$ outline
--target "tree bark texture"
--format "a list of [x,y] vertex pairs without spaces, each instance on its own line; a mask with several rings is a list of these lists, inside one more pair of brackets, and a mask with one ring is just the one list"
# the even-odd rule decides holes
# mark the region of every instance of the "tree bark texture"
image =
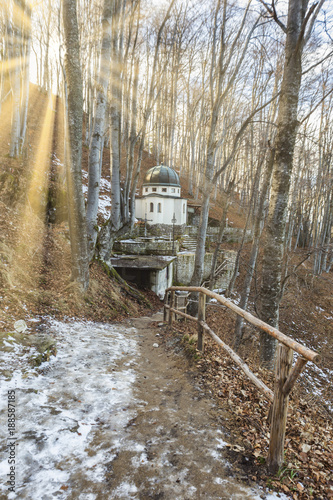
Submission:
[[[274,146],[275,152],[271,193],[264,250],[261,295],[261,319],[274,327],[278,327],[279,315],[279,306],[281,298],[281,281],[285,242],[285,229],[291,177],[293,165],[293,158],[296,136],[298,126],[297,115],[299,95],[302,73],[302,65],[301,60],[304,41],[304,29],[303,25],[308,1],[300,0],[290,0],[289,5],[284,67],[277,123],[277,133]],[[263,332],[260,341],[260,360],[262,365],[273,370],[276,347],[276,341]]]
[[270,442],[268,458],[268,467],[271,473],[276,473],[283,463],[284,457],[284,446],[288,407],[289,394],[284,393],[283,390],[284,385],[287,380],[292,366],[293,354],[293,350],[281,344],[280,343],[278,351],[278,358],[276,368],[276,374],[274,392],[274,396],[270,434]]
[[81,169],[82,149],[83,100],[82,91],[82,78],[80,62],[80,54],[76,7],[76,0],[62,0],[64,33],[66,50],[65,63],[67,90],[67,126],[68,140],[66,177],[67,175],[67,189],[72,266],[72,278],[80,284],[84,290],[88,288],[89,282],[89,274],[85,212],[85,207],[82,189],[82,173]]
[[102,161],[103,151],[107,102],[107,94],[110,71],[111,39],[112,0],[104,0],[102,20],[103,30],[99,72],[97,90],[94,121],[89,150],[88,179],[87,220],[88,251],[90,261],[94,255],[97,236],[97,217],[99,197]]

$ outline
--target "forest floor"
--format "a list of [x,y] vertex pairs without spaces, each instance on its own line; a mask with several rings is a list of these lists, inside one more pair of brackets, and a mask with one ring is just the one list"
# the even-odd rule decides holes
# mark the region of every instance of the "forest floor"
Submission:
[[[333,284],[333,272],[318,277],[312,276],[310,259],[297,269],[289,280],[281,307],[280,330],[321,354],[321,361],[317,367],[308,367],[292,394],[287,429],[285,465],[274,478],[268,474],[265,464],[269,434],[267,419],[268,411],[267,403],[228,359],[207,338],[204,356],[195,350],[195,332],[192,325],[180,321],[171,331],[165,327],[160,327],[158,341],[161,346],[148,352],[156,358],[157,365],[176,355],[178,372],[191,379],[193,386],[200,385],[214,407],[213,414],[219,429],[228,433],[228,442],[223,448],[223,455],[233,466],[233,473],[295,499],[333,499],[332,454],[332,382],[333,358],[332,354]],[[33,355],[29,354],[39,336],[46,332],[50,321],[59,321],[69,324],[72,320],[100,322],[108,325],[131,318],[151,315],[162,307],[160,300],[149,290],[138,291],[110,278],[101,265],[95,262],[91,267],[90,287],[84,295],[70,283],[70,253],[68,227],[64,219],[47,225],[43,219],[35,226],[27,215],[26,194],[29,184],[29,167],[38,165],[38,157],[35,153],[41,141],[42,131],[43,102],[39,94],[33,93],[30,103],[29,149],[24,157],[17,160],[8,158],[8,136],[10,114],[5,114],[0,133],[0,307],[1,351],[5,353],[1,369],[1,378],[9,383],[15,368],[9,369],[5,357],[16,349],[9,337],[18,339],[13,324],[18,320],[24,320],[28,326],[20,347],[24,364],[37,372],[36,384],[44,384],[43,364],[57,364],[56,349],[60,349],[63,339],[59,338],[57,348],[51,345],[42,353],[35,350]],[[234,318],[216,304],[207,307],[207,322],[222,339],[232,346]],[[248,328],[245,333],[241,354],[250,367],[272,388],[272,376],[258,368],[258,333]],[[247,247],[242,255],[240,272],[232,300],[237,302],[246,264]],[[241,227],[242,214],[235,203],[228,217],[236,226]],[[53,149],[49,178],[52,184],[52,171],[61,166],[59,150]],[[153,159],[145,152],[143,171],[154,164]],[[293,255],[290,263],[295,266],[302,260],[303,255]],[[256,297],[254,288],[249,308],[255,313]],[[83,163],[86,167],[88,150],[84,149]],[[105,151],[104,171],[107,172],[108,159]],[[129,428],[132,433],[136,430],[134,423]],[[208,418],[208,427],[216,425]],[[144,385],[144,391],[149,393],[149,385]],[[151,348],[152,336],[146,347]],[[53,143],[59,131],[53,133]],[[259,265],[257,279],[259,285],[260,271]],[[104,209],[109,208],[105,197]],[[188,498],[180,493],[179,499]],[[175,396],[171,393],[168,403]],[[201,443],[205,447],[205,435]]]

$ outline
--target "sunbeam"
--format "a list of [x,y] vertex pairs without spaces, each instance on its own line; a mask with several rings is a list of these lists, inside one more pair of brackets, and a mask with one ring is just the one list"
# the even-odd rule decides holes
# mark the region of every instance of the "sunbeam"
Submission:
[[16,264],[13,273],[13,282],[19,281],[20,285],[22,280],[31,282],[31,278],[36,280],[38,272],[36,265],[42,251],[43,236],[45,224],[45,218],[47,202],[52,143],[55,115],[54,111],[55,97],[52,95],[49,99],[45,110],[36,155],[34,159],[31,163],[32,167],[25,201],[22,211],[18,234],[18,241],[16,249]]

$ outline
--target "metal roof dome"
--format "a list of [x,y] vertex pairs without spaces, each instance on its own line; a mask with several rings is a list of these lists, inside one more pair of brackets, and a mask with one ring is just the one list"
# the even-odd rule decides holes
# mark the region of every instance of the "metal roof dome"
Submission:
[[165,184],[180,187],[180,182],[178,174],[172,168],[165,165],[160,165],[151,168],[147,171],[144,180],[143,185],[150,184]]

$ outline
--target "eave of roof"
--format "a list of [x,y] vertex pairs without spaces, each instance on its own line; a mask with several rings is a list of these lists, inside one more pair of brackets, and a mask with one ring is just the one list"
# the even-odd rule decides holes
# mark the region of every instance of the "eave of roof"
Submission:
[[142,269],[157,270],[161,270],[168,266],[172,262],[176,259],[176,256],[166,256],[146,255],[142,256],[132,255],[121,255],[123,256],[115,257],[111,258],[111,265],[116,268],[127,268]]
[[138,195],[134,198],[139,199],[141,199],[154,197],[159,198],[167,198],[181,200],[187,200],[187,199],[182,197],[169,195],[164,195],[157,193],[148,193],[145,195]]

